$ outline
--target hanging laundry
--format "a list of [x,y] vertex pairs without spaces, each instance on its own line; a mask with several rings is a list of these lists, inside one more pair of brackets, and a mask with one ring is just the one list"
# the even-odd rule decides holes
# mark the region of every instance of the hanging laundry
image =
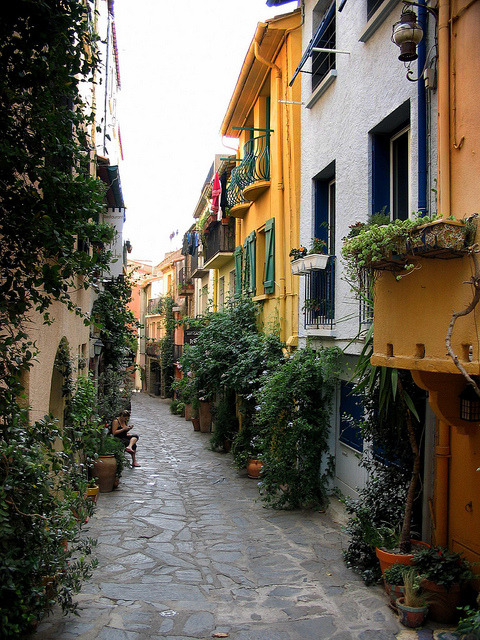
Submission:
[[220,209],[219,204],[220,204],[221,186],[218,174],[218,172],[216,172],[214,177],[212,189],[212,200],[210,209],[213,214],[218,214]]

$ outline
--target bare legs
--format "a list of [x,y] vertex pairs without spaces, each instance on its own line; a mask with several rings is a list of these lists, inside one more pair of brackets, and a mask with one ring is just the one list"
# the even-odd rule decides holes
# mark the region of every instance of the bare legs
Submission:
[[127,445],[126,450],[132,457],[132,466],[135,467],[140,467],[141,465],[136,462],[136,452],[134,448],[133,448],[137,441],[137,437],[131,437],[128,446]]

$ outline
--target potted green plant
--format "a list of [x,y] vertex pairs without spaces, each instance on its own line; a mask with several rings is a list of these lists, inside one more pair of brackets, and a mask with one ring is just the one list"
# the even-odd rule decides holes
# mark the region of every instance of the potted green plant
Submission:
[[329,257],[326,253],[327,243],[323,240],[316,237],[312,239],[311,247],[304,258],[304,266],[306,271],[312,271],[323,270],[327,267]]
[[404,574],[406,570],[406,565],[398,564],[393,564],[390,568],[386,569],[383,576],[387,593],[390,598],[391,604],[395,605],[398,598],[404,595]]
[[420,584],[420,578],[414,568],[411,567],[403,572],[403,579],[404,595],[398,598],[396,601],[400,622],[405,626],[411,628],[415,628],[420,626],[424,623],[428,609],[428,598],[422,591]]
[[470,563],[460,554],[441,547],[430,547],[415,551],[412,563],[416,570],[422,577],[422,590],[430,596],[430,616],[435,622],[449,623],[454,622],[458,617],[458,608],[461,602],[462,589],[468,582],[474,578]]
[[291,271],[293,275],[301,275],[305,273],[304,258],[307,253],[307,249],[301,245],[299,248],[292,248],[288,256],[291,258]]

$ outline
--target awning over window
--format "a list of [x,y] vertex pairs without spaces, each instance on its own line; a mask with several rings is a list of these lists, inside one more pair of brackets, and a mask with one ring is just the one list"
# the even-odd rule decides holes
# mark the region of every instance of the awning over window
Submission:
[[290,81],[289,86],[292,86],[295,79],[302,69],[308,59],[312,54],[313,48],[318,47],[323,35],[333,16],[335,11],[335,2],[333,2],[325,13],[321,22],[309,43],[301,60]]
[[125,208],[120,180],[119,169],[117,165],[111,165],[98,164],[97,169],[97,174],[108,187],[106,196],[109,208]]

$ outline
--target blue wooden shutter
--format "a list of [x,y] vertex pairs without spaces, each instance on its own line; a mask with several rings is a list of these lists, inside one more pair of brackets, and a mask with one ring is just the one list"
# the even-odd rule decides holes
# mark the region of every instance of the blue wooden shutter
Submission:
[[235,295],[241,295],[242,291],[242,246],[237,246],[234,251],[235,273]]
[[275,218],[270,218],[265,225],[265,272],[264,289],[265,293],[274,293],[275,287]]

